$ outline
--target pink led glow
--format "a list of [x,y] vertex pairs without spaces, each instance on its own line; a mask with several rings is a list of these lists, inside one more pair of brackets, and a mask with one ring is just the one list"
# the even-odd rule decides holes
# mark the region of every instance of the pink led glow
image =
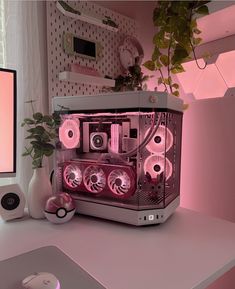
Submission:
[[[164,153],[166,150],[166,152],[172,147],[173,143],[173,136],[169,129],[165,126],[164,125],[160,125],[156,133],[147,145],[146,147],[148,151],[152,152],[153,153]],[[149,131],[148,129],[145,135],[145,138],[147,134],[148,136]]]
[[14,168],[14,155],[13,153],[14,149],[13,145],[14,141],[14,133],[13,129],[14,125],[14,117],[13,113],[14,101],[13,80],[14,82],[13,74],[7,73],[3,71],[0,71],[0,172],[12,172]]
[[76,188],[81,184],[82,180],[82,174],[81,170],[78,166],[74,164],[69,164],[71,165],[66,166],[64,170],[63,177],[64,180],[66,184],[69,188]]
[[234,67],[235,59],[235,51],[228,51],[230,52],[223,53],[219,55],[216,61],[216,65],[218,69],[222,75],[228,87],[235,87]]
[[221,75],[215,65],[216,64],[209,64],[203,72],[203,76],[200,80],[194,92],[193,92],[196,99],[201,99],[212,98],[223,97],[227,89],[227,87]]
[[111,172],[108,177],[108,184],[110,189],[115,195],[120,196],[130,196],[130,191],[133,190],[133,186],[131,182],[131,180],[127,173],[123,170],[119,169],[116,169]]
[[164,172],[166,180],[168,180],[172,174],[172,165],[170,161],[168,159],[161,155],[151,155],[145,160],[144,165],[144,170],[145,174],[149,173],[152,179],[156,179],[160,174]]
[[86,188],[89,192],[94,193],[98,193],[102,192],[106,184],[106,177],[104,171],[100,167],[96,166],[90,166],[86,168],[83,175],[83,181]]
[[79,130],[80,124],[78,119],[66,119],[62,124],[59,129],[59,138],[63,145],[68,149],[72,149],[78,147],[78,146],[80,142],[80,128]]
[[120,139],[119,130],[119,124],[112,124],[111,127],[111,150],[116,153],[120,152],[119,151],[119,144],[120,140],[119,137]]

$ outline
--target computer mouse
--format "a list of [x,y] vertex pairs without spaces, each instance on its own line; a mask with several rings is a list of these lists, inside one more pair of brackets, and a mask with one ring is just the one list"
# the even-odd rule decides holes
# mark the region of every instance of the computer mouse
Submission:
[[24,289],[60,289],[60,283],[56,276],[51,273],[45,272],[37,272],[39,273],[35,273],[27,277],[22,281],[22,285]]

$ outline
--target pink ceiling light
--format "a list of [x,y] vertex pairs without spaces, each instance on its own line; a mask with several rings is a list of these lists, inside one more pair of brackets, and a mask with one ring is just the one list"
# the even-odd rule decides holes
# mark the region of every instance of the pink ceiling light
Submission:
[[203,74],[197,86],[197,87],[193,93],[196,99],[201,99],[214,98],[223,97],[227,89],[226,83],[224,81],[220,73],[215,65],[216,64],[210,64],[203,70]]
[[[204,71],[200,69],[199,70],[195,61],[189,61],[191,62],[184,63],[183,66],[186,72],[181,73],[177,74],[177,77],[182,86],[183,89],[185,93],[193,93],[193,92],[196,88],[202,76],[203,72]],[[206,62],[202,59],[198,59],[198,63],[200,67],[204,67],[205,63]]]

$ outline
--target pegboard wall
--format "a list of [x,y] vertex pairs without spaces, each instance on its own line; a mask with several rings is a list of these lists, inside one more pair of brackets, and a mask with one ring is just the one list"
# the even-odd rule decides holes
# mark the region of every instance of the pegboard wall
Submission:
[[[118,47],[125,37],[127,35],[136,36],[136,23],[134,20],[98,5],[91,2],[83,1],[66,1],[70,6],[78,10],[85,12],[90,15],[97,16],[110,16],[118,25],[118,32],[113,32],[101,27],[64,16],[56,7],[56,1],[47,1],[47,32],[48,54],[48,76],[49,98],[50,99],[55,96],[88,95],[94,95],[102,92],[102,87],[89,84],[73,83],[65,81],[60,81],[58,77],[59,72],[68,71],[70,64],[77,63],[83,66],[96,68],[95,69],[103,76],[107,75],[113,78],[122,73],[120,62],[118,55]],[[83,37],[87,39],[100,42],[103,47],[103,57],[98,61],[88,59],[73,55],[67,55],[64,51],[62,41],[64,32],[72,33],[77,36]]]

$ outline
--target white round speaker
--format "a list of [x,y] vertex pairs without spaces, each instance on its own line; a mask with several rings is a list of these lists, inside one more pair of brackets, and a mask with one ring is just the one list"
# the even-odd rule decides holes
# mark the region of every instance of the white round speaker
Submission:
[[18,184],[11,184],[13,185],[0,186],[0,214],[3,220],[7,221],[10,220],[23,217],[24,215],[25,201],[25,197]]

